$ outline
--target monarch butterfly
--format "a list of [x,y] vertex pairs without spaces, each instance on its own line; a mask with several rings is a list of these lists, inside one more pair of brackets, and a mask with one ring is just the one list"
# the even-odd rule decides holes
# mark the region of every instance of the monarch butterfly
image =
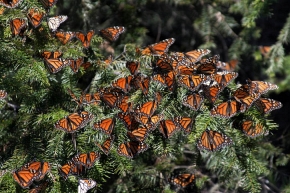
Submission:
[[117,151],[120,156],[124,156],[128,158],[132,158],[139,154],[140,153],[146,151],[148,148],[147,144],[143,142],[134,141],[131,141],[127,142],[120,144],[117,150]]
[[265,113],[266,114],[276,109],[278,109],[282,107],[282,103],[273,99],[267,98],[260,98],[254,102],[255,105],[261,113]]
[[73,113],[56,122],[54,126],[55,126],[56,129],[59,129],[69,133],[73,133],[82,128],[86,126],[87,123],[91,121],[94,116],[90,113],[86,111],[83,111],[79,113]]
[[110,87],[106,88],[100,91],[100,95],[101,101],[102,101],[111,108],[115,108],[118,102],[121,101],[124,96],[124,95],[121,90],[117,89],[114,89]]
[[244,120],[241,125],[242,129],[242,130],[245,134],[246,135],[252,138],[254,138],[264,134],[263,128],[262,124],[258,123],[254,125],[253,121],[249,120]]
[[198,149],[203,150],[214,151],[219,150],[224,147],[229,145],[232,144],[232,140],[230,138],[223,134],[216,131],[215,131],[207,129],[202,133],[200,140],[199,138],[197,145]]
[[180,129],[174,121],[170,119],[166,120],[162,120],[160,123],[159,131],[163,134],[164,138],[170,138],[174,133]]
[[248,85],[249,89],[248,87],[250,93],[255,92],[262,95],[263,94],[264,94],[270,90],[274,90],[279,88],[278,87],[276,84],[268,83],[270,82],[260,81],[252,81],[248,79],[247,81]]
[[235,100],[229,100],[227,101],[222,103],[218,105],[214,106],[214,108],[210,110],[211,116],[218,116],[222,118],[228,118],[232,117],[238,113],[240,112],[244,112],[246,109],[246,108],[245,104],[242,104]]
[[116,106],[118,108],[122,111],[124,112],[131,111],[132,107],[132,103],[130,102],[128,102],[129,96],[124,96],[121,100],[117,101]]
[[84,153],[75,155],[72,159],[72,161],[76,164],[80,164],[84,166],[88,169],[89,169],[93,166],[96,161],[100,159],[100,154],[97,152],[91,152],[89,153]]
[[179,65],[178,67],[177,65],[176,73],[180,75],[192,75],[196,72],[195,71],[192,67],[189,67],[185,65]]
[[61,43],[65,45],[67,43],[73,38],[76,36],[75,32],[67,31],[66,32],[62,30],[59,30],[55,32],[55,36]]
[[196,111],[199,110],[199,109],[201,105],[204,100],[204,98],[201,94],[197,93],[193,93],[189,95],[186,95],[183,99],[183,100],[182,104]]
[[216,65],[219,60],[219,55],[215,55],[215,56],[209,58],[201,61],[200,63],[196,68],[196,73],[199,74],[204,74],[206,75],[215,74],[217,70],[217,66]]
[[96,142],[96,144],[107,156],[112,147],[113,142],[114,142],[115,137],[116,136],[112,135],[108,137],[102,145]]
[[155,65],[154,63],[153,70],[153,72],[157,74],[165,74],[171,71],[173,71],[173,66],[170,64],[172,63],[171,60],[168,59],[169,56],[166,54],[162,54],[157,61]]
[[29,193],[38,193],[45,192],[45,190],[49,184],[49,181],[46,181],[38,185],[32,189],[29,190]]
[[124,124],[127,129],[127,130],[132,131],[138,128],[140,124],[135,118],[135,116],[128,112],[121,112],[117,114],[117,116]]
[[131,139],[129,140],[143,142],[148,136],[148,135],[150,131],[148,128],[144,127],[139,127],[139,128],[132,131],[128,131],[127,134],[127,136]]
[[158,101],[156,100],[152,100],[154,101],[149,101],[142,104],[143,105],[138,105],[135,110],[135,112],[146,116],[149,117],[151,117],[156,110],[157,109]]
[[175,117],[174,120],[175,124],[184,131],[188,134],[190,134],[192,127],[193,123],[193,119],[189,117],[183,117],[177,116],[179,117]]
[[69,174],[78,176],[82,175],[86,172],[86,168],[85,166],[81,164],[73,163],[71,166],[70,172]]
[[70,95],[76,103],[80,106],[84,104],[93,104],[97,105],[98,103],[99,100],[100,102],[100,97],[98,92],[97,92],[93,94],[88,93],[86,94],[82,94],[79,99],[77,98],[73,92],[69,89],[68,90],[68,91]]
[[170,180],[170,184],[171,183],[177,186],[184,188],[193,182],[195,178],[195,175],[194,174],[184,173],[185,174],[180,174],[171,178]]
[[178,83],[192,91],[194,91],[198,89],[202,83],[204,83],[207,79],[207,77],[205,75],[201,74],[196,74],[198,75],[184,75],[179,77],[178,79]]
[[234,59],[231,60],[227,62],[224,62],[218,61],[216,65],[218,69],[219,69],[231,72],[234,71],[239,62],[238,60]]
[[108,135],[112,135],[111,134],[115,126],[115,118],[108,118],[104,119],[100,121],[99,121],[96,123],[94,123],[93,128],[96,130],[101,130],[99,131],[103,132]]
[[247,107],[246,106],[247,110],[253,103],[255,101],[260,97],[260,94],[256,93],[254,93],[250,94],[248,90],[249,89],[247,89],[243,86],[240,87],[235,91],[233,95],[236,100],[241,103],[245,104]]
[[238,73],[234,72],[230,72],[224,71],[222,72],[217,72],[216,74],[212,74],[211,77],[212,80],[216,81],[219,85],[221,89],[223,89],[232,81],[238,76]]
[[268,57],[269,53],[271,49],[271,46],[259,46],[259,50],[261,54],[265,57]]
[[140,63],[140,62],[131,61],[127,61],[126,64],[126,68],[130,71],[131,75],[135,75],[134,76],[138,74],[139,73]]
[[95,187],[97,183],[94,180],[90,179],[79,179],[78,184],[78,193],[85,193],[89,190]]
[[64,181],[65,179],[66,181],[70,173],[71,169],[74,164],[73,162],[69,161],[67,161],[69,162],[64,165],[58,168],[58,172],[61,177],[63,177]]
[[62,23],[68,19],[69,18],[65,15],[61,15],[57,16],[48,18],[47,19],[48,26],[51,31],[54,32],[57,30],[61,23]]
[[0,100],[1,100],[7,97],[7,92],[4,90],[0,90]]
[[166,74],[157,74],[153,76],[153,80],[160,82],[161,84],[167,86],[170,91],[172,91],[176,88],[175,75],[173,71],[170,72]]
[[56,59],[62,56],[62,52],[58,51],[52,51],[54,52],[48,51],[43,51],[41,54],[42,57],[46,59]]
[[27,188],[32,184],[35,177],[36,176],[39,174],[35,172],[37,171],[31,170],[20,170],[22,169],[14,171],[13,172],[13,177],[16,182],[23,188]]
[[120,37],[118,36],[126,31],[125,27],[121,26],[115,26],[113,27],[109,27],[105,29],[100,30],[100,32],[102,36],[110,41],[115,41]]
[[50,59],[44,58],[44,61],[46,65],[51,73],[56,73],[58,72],[63,68],[71,64],[71,61],[69,60],[64,59],[60,58]]
[[70,58],[70,63],[71,61],[70,66],[71,68],[74,73],[78,72],[78,71],[80,67],[84,62],[84,58],[82,57],[79,58],[75,60],[71,59]]
[[41,13],[38,9],[32,8],[28,10],[27,16],[30,22],[33,26],[35,28],[37,28],[41,23],[43,19],[46,14],[42,12]]
[[0,5],[2,5],[8,8],[14,8],[18,6],[23,0],[0,0]]
[[149,116],[149,117],[145,115],[141,114],[136,114],[135,116],[135,120],[142,124],[151,131],[155,129],[158,123],[162,120],[163,120],[163,115],[161,114],[156,115],[152,116]]
[[94,34],[94,30],[89,30],[91,31],[88,31],[86,35],[84,33],[80,32],[76,32],[76,37],[81,41],[83,46],[85,47],[83,48],[88,48],[90,46],[91,40]]
[[10,26],[12,34],[13,37],[17,35],[20,35],[18,36],[23,37],[25,31],[27,27],[26,20],[24,19],[18,18],[14,18],[16,19],[12,19],[10,22]]
[[142,50],[141,54],[144,55],[149,55],[160,56],[165,53],[168,52],[169,47],[175,42],[175,39],[173,38],[168,38],[170,39],[166,39],[154,44],[149,45],[145,48]]
[[200,61],[201,58],[206,55],[210,53],[211,51],[207,49],[198,49],[194,50],[187,52],[184,53],[178,52],[175,53],[180,57],[182,57],[185,63],[194,64],[199,61]]
[[49,9],[57,3],[57,0],[40,0],[40,1],[44,7],[45,9]]
[[112,81],[112,86],[116,88],[120,89],[124,92],[126,93],[130,91],[131,87],[130,86],[131,80],[132,82],[133,76],[131,75],[128,76],[119,78],[113,82]]
[[43,179],[46,174],[50,171],[50,164],[47,162],[41,162],[33,161],[29,163],[24,165],[22,168],[23,169],[27,170],[34,171],[35,175],[36,174],[38,173],[39,174],[34,177],[34,180],[39,181]]
[[131,82],[131,84],[135,89],[139,89],[139,87],[142,91],[144,95],[147,95],[149,91],[149,86],[151,79],[149,76],[146,77],[139,73],[140,74],[135,75]]
[[218,97],[220,92],[222,91],[218,84],[212,84],[208,85],[204,84],[202,85],[202,89],[204,93],[206,98],[212,103],[214,103]]

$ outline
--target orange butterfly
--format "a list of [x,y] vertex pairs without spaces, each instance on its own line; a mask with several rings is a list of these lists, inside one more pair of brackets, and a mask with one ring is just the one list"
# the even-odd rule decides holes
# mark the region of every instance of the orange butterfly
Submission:
[[241,125],[242,129],[245,134],[246,135],[252,138],[254,138],[264,134],[262,123],[261,125],[260,123],[254,124],[253,121],[249,120],[244,120]]
[[96,144],[107,156],[112,147],[113,142],[115,138],[115,137],[116,136],[112,135],[108,137],[102,145],[96,142]]
[[90,30],[86,35],[81,32],[76,32],[76,36],[82,43],[84,47],[84,48],[88,48],[90,45],[92,38],[94,34],[94,30]]
[[112,87],[113,87],[117,88],[121,90],[125,93],[129,92],[131,89],[130,84],[133,78],[133,76],[132,75],[128,75],[130,76],[122,77],[118,79],[113,82],[112,83]]
[[31,170],[15,170],[17,171],[13,171],[13,177],[16,182],[23,188],[28,188],[32,183],[34,179],[38,174],[35,174],[35,171]]
[[27,27],[27,24],[25,19],[17,18],[13,19],[10,22],[10,26],[12,34],[13,37],[17,35],[19,35],[21,37],[25,36],[24,35],[24,33]]
[[0,0],[0,5],[2,5],[8,8],[14,8],[18,6],[23,0]]
[[64,59],[60,58],[50,59],[44,58],[44,61],[46,65],[51,73],[56,73],[58,72],[63,68],[71,64],[71,61],[69,60]]
[[56,129],[59,129],[69,133],[73,133],[86,126],[86,124],[90,122],[94,116],[90,113],[86,111],[83,111],[79,113],[73,113],[67,116],[56,122],[54,126],[55,126]]
[[199,110],[199,109],[201,105],[204,100],[204,98],[201,94],[197,93],[193,93],[189,95],[187,95],[183,98],[183,102],[182,104],[196,111]]
[[96,130],[101,130],[99,131],[103,132],[108,135],[112,135],[111,134],[115,126],[115,118],[108,118],[104,119],[100,121],[99,121],[96,123],[94,123],[93,128]]
[[179,77],[178,83],[192,91],[193,91],[197,90],[200,86],[202,84],[207,80],[207,77],[205,75],[201,74],[196,74],[198,75],[184,75]]
[[155,62],[153,68],[153,73],[160,74],[164,74],[169,73],[169,72],[174,70],[173,66],[171,65],[172,61],[169,58],[170,56],[166,54],[162,54],[157,61],[155,65]]
[[78,154],[72,158],[72,161],[76,164],[80,164],[84,166],[88,169],[89,169],[94,165],[96,161],[100,159],[100,154],[97,152],[89,152],[91,153],[86,153]]
[[141,62],[127,61],[126,64],[126,68],[130,71],[131,75],[135,75],[134,76],[138,74],[139,73],[140,63]]
[[7,97],[7,92],[4,90],[0,90],[0,100],[1,100]]
[[180,129],[175,122],[176,121],[174,121],[170,119],[166,120],[162,120],[160,123],[159,131],[163,134],[164,138],[170,138],[174,133]]
[[161,114],[151,116],[147,116],[142,114],[136,114],[135,116],[135,120],[142,124],[148,129],[151,130],[149,131],[155,130],[156,127],[158,123],[162,120],[163,120],[163,115]]
[[215,106],[214,107],[211,111],[210,110],[211,116],[218,116],[222,118],[228,118],[232,117],[238,113],[240,112],[244,112],[246,109],[246,108],[245,104],[242,104],[235,100],[229,100],[227,101],[222,103]]
[[184,131],[188,134],[190,134],[193,124],[193,119],[189,117],[183,117],[177,116],[179,117],[175,117],[174,120],[175,124]]
[[57,0],[40,0],[40,1],[44,7],[45,9],[49,9],[57,3]]
[[270,49],[271,51],[271,46],[259,46],[259,50],[263,56],[267,58],[268,56],[269,58]]
[[124,97],[125,96],[123,92],[119,89],[114,88],[110,87],[109,87],[102,90],[101,89],[100,96],[101,100],[107,105],[111,108],[113,108],[117,107],[117,106]]
[[120,144],[117,150],[117,151],[120,156],[124,156],[128,158],[132,158],[139,154],[140,153],[146,151],[148,148],[147,144],[146,144],[142,142],[134,141],[130,141],[128,142],[127,142]]
[[58,51],[52,51],[54,52],[48,51],[43,51],[41,54],[42,57],[48,59],[56,59],[62,56],[62,52]]
[[85,193],[89,190],[95,187],[97,183],[94,180],[90,179],[79,179],[78,184],[79,184],[78,187],[78,193]]
[[222,72],[217,72],[216,74],[212,74],[211,77],[212,80],[216,81],[219,85],[221,89],[223,89],[232,81],[238,76],[238,73],[234,72],[230,72],[224,71]]
[[124,124],[127,129],[127,130],[132,131],[138,128],[140,124],[135,118],[135,117],[132,113],[126,112],[121,112],[117,114],[117,116]]
[[245,104],[247,107],[246,106],[247,110],[253,103],[255,101],[260,97],[260,94],[256,93],[252,93],[251,95],[248,89],[248,86],[247,85],[243,85],[237,89],[234,93],[233,95],[236,100],[241,103]]
[[118,108],[122,111],[124,112],[131,111],[132,107],[132,103],[130,102],[128,102],[128,101],[130,97],[128,96],[124,96],[121,100],[117,101],[116,106]]
[[151,117],[156,110],[157,109],[158,101],[156,100],[152,100],[154,101],[149,101],[142,104],[143,105],[138,105],[135,110],[135,113],[140,113],[138,114],[144,115],[148,117]]
[[273,99],[267,98],[260,98],[254,102],[255,105],[261,113],[265,113],[266,114],[276,109],[278,109],[282,107],[282,103]]
[[84,104],[93,104],[97,105],[99,103],[100,99],[99,93],[97,92],[93,94],[88,93],[86,94],[82,94],[79,99],[78,99],[70,89],[68,89],[68,91],[71,96],[76,103],[80,106]]
[[131,140],[136,141],[142,142],[147,138],[150,131],[148,128],[144,127],[139,127],[139,128],[132,131],[128,131],[127,134],[127,135]]
[[175,72],[180,75],[193,75],[195,73],[195,69],[186,65],[180,65],[178,66],[177,67],[177,68]]
[[239,62],[238,60],[234,59],[233,59],[228,62],[224,62],[218,61],[216,65],[218,69],[219,69],[231,72],[234,71]]
[[219,55],[216,55],[214,56],[204,60],[201,60],[200,64],[196,67],[195,67],[196,69],[196,73],[199,74],[203,74],[208,75],[215,74],[217,71],[217,67],[216,65],[219,60]]
[[42,12],[39,12],[39,10],[34,8],[33,8],[29,9],[29,10],[27,14],[27,16],[30,22],[33,26],[35,28],[37,28],[41,23],[43,19],[46,14]]
[[125,27],[121,26],[115,26],[113,27],[109,27],[105,29],[100,30],[100,32],[102,36],[110,41],[115,41],[120,37],[118,36],[126,31]]
[[184,188],[193,182],[195,178],[195,175],[194,174],[184,173],[185,174],[180,174],[174,177],[173,177],[169,180],[170,182],[171,183],[177,186]]
[[147,95],[149,91],[149,86],[150,86],[149,84],[151,80],[152,79],[148,76],[146,77],[140,73],[136,75],[135,75],[131,82],[131,84],[135,89],[139,89],[139,87],[142,91],[144,95]]
[[214,151],[219,150],[224,147],[229,145],[232,144],[232,140],[228,137],[225,135],[213,130],[206,129],[202,134],[200,139],[198,141],[197,145],[198,149],[203,150]]
[[72,168],[73,165],[74,167],[74,163],[70,161],[69,162],[59,168],[58,167],[58,172],[60,176],[64,178],[64,180],[67,180],[68,177]]
[[60,42],[61,40],[61,43],[65,45],[67,43],[71,40],[76,36],[75,32],[71,32],[69,31],[65,32],[61,30],[59,30],[55,32],[55,36]]
[[38,193],[45,192],[45,191],[49,184],[49,181],[44,181],[46,182],[43,182],[35,187],[29,190],[29,193]]
[[188,52],[183,53],[179,52],[176,52],[176,56],[177,55],[183,59],[185,64],[194,64],[199,61],[200,61],[202,57],[210,53],[211,51],[207,49],[195,49],[197,50],[193,50]]
[[74,73],[78,72],[79,69],[84,62],[84,58],[82,57],[79,58],[75,60],[71,59],[70,58],[70,63],[71,61],[70,66],[71,68]]
[[218,97],[220,92],[222,91],[219,85],[217,83],[215,84],[209,84],[211,85],[204,84],[202,85],[202,89],[204,92],[206,98],[212,103],[214,103]]
[[160,56],[165,53],[168,52],[169,47],[175,42],[175,39],[173,38],[168,38],[170,39],[166,39],[154,44],[152,44],[143,49],[141,53],[143,55],[149,55]]
[[166,86],[171,91],[173,91],[176,87],[175,75],[173,71],[170,72],[166,74],[157,74],[153,76],[153,80],[160,82],[161,84]]
[[247,87],[250,93],[254,93],[253,92],[257,93],[261,95],[266,93],[270,90],[274,90],[279,88],[278,87],[276,84],[268,83],[270,82],[260,81],[252,81],[248,79],[247,81],[248,85],[248,87]]

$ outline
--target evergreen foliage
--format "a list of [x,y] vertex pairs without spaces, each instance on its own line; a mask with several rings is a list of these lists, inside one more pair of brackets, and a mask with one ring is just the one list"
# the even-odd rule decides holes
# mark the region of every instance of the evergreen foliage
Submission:
[[[137,61],[141,63],[140,72],[152,78],[152,65],[158,57],[141,55],[135,51],[163,39],[173,37],[176,41],[169,50],[184,52],[199,48],[210,49],[212,55],[221,54],[221,61],[240,60],[239,68],[243,68],[243,63],[250,62],[257,69],[264,69],[261,73],[253,73],[250,78],[242,69],[237,80],[243,83],[249,78],[255,80],[268,80],[260,78],[269,75],[273,83],[278,83],[274,76],[283,65],[288,65],[289,56],[285,56],[284,45],[289,42],[290,15],[267,56],[258,53],[259,46],[251,43],[259,37],[259,30],[256,26],[256,21],[261,15],[270,13],[271,0],[237,1],[234,5],[231,0],[201,1],[162,1],[158,2],[144,1],[133,2],[124,0],[114,1],[60,1],[48,12],[49,16],[68,14],[68,20],[60,25],[67,31],[84,31],[95,30],[89,49],[84,49],[80,41],[74,40],[64,45],[51,34],[45,19],[39,28],[33,28],[30,23],[23,37],[11,37],[10,20],[18,17],[27,19],[26,15],[29,8],[36,7],[43,12],[47,12],[41,3],[35,0],[23,0],[20,5],[13,9],[5,7],[0,17],[0,90],[5,90],[8,94],[5,99],[0,100],[0,192],[26,192],[13,179],[12,172],[32,160],[50,162],[51,169],[44,179],[50,181],[47,192],[76,192],[79,178],[92,178],[98,184],[91,192],[168,192],[198,192],[204,190],[226,192],[260,192],[267,179],[274,185],[276,181],[275,177],[276,167],[287,165],[290,156],[284,154],[283,150],[271,144],[267,135],[279,127],[269,116],[262,114],[254,107],[229,119],[210,116],[210,110],[216,105],[229,99],[239,85],[233,82],[220,94],[216,103],[212,104],[206,100],[198,111],[191,110],[182,104],[182,100],[189,90],[180,86],[173,92],[157,82],[151,80],[148,95],[144,95],[140,89],[129,94],[134,109],[137,105],[154,99],[157,92],[161,92],[162,98],[155,114],[163,114],[165,119],[171,119],[177,116],[185,116],[193,118],[194,122],[191,133],[187,135],[183,132],[176,132],[169,140],[163,137],[158,128],[151,132],[146,140],[149,149],[132,159],[119,155],[117,151],[119,145],[128,140],[127,131],[120,119],[116,119],[116,123],[113,133],[116,137],[112,148],[107,156],[101,152],[96,143],[102,144],[109,136],[93,129],[93,124],[103,119],[116,116],[120,111],[101,102],[97,105],[79,105],[72,98],[68,90],[72,91],[78,99],[85,93],[94,94],[111,85],[112,81],[130,75],[126,65],[127,61]],[[58,168],[67,163],[77,153],[87,153],[92,151],[100,152],[101,156],[94,166],[78,177],[70,176],[65,182],[58,172]],[[41,54],[44,51],[61,51],[65,59],[76,59],[83,56],[92,65],[86,69],[81,67],[77,73],[73,72],[69,66],[54,74],[49,72]],[[196,145],[202,134],[207,128],[226,134],[234,143],[216,152],[200,151]],[[85,110],[95,115],[93,120],[83,128],[72,134],[54,128],[55,123],[69,114]],[[255,138],[248,138],[241,130],[240,123],[245,117],[263,125],[265,135]],[[108,43],[98,34],[98,30],[115,25],[124,25],[127,31],[115,42]],[[173,185],[169,180],[179,173],[194,173],[195,182],[184,188]],[[287,82],[281,82],[282,89],[288,89]],[[267,60],[269,64],[266,66],[258,65]],[[112,61],[107,59],[110,54],[114,55]],[[42,183],[34,182],[33,187]],[[249,57],[253,53],[259,57]]]

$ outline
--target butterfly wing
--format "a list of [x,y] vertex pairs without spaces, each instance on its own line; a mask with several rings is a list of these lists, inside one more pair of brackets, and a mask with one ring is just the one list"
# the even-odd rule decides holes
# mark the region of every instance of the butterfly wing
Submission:
[[94,30],[89,30],[91,31],[88,31],[86,35],[81,32],[76,32],[76,36],[78,40],[79,39],[81,41],[84,48],[88,48],[90,45],[92,38],[94,34]]
[[170,182],[175,185],[179,187],[185,188],[187,186],[193,182],[195,178],[195,175],[193,174],[186,173],[184,174],[180,174],[170,179]]
[[97,183],[94,180],[90,179],[79,179],[78,184],[78,193],[85,193],[89,190],[95,187]]
[[265,113],[266,114],[276,109],[278,109],[282,107],[282,103],[273,99],[267,98],[260,98],[254,102],[255,105],[261,113]]
[[109,27],[105,29],[100,30],[100,34],[105,38],[112,42],[117,40],[119,38],[120,34],[124,33],[126,31],[125,27],[121,26],[112,26],[114,27]]
[[59,30],[55,32],[55,37],[64,45],[66,44],[75,37],[75,32],[67,31],[65,32],[61,30]]
[[241,125],[243,133],[249,137],[254,138],[264,134],[264,132],[262,124],[258,123],[254,125],[253,121],[249,120],[244,120]]
[[99,131],[103,132],[108,135],[112,135],[111,134],[115,126],[115,118],[107,118],[105,119],[104,119],[94,124],[93,127],[96,130],[101,130]]
[[189,95],[186,95],[183,99],[183,105],[187,106],[192,109],[196,111],[199,110],[199,109],[201,105],[204,100],[204,98],[201,94],[197,93],[193,93]]
[[71,64],[71,61],[70,60],[66,60],[61,58],[51,59],[44,58],[44,61],[46,65],[51,73],[56,73],[58,72],[63,68]]
[[10,22],[10,26],[12,34],[13,37],[18,35],[21,36],[22,36],[23,32],[25,31],[27,26],[26,21],[25,19],[17,18],[13,19]]
[[174,121],[169,119],[170,120],[162,120],[160,123],[159,131],[163,134],[164,138],[170,138],[175,132],[179,130],[179,128],[175,123]]
[[144,49],[142,50],[141,54],[144,55],[149,55],[160,56],[165,53],[167,53],[169,48],[175,41],[175,39],[173,38],[168,38],[170,39],[166,39],[154,44],[152,44],[148,46]]
[[27,16],[30,22],[33,26],[35,28],[37,28],[41,23],[43,19],[46,14],[34,8],[32,8],[28,10]]
[[96,142],[96,144],[107,156],[112,147],[113,142],[114,142],[115,137],[116,136],[112,135],[110,137],[106,139],[104,143],[102,145]]
[[57,16],[48,18],[47,19],[48,26],[51,31],[54,32],[57,30],[61,23],[62,23],[67,20],[68,17],[65,15],[61,15]]
[[193,119],[189,117],[181,117],[179,116],[175,118],[174,121],[176,125],[188,134],[190,134],[192,127],[193,123]]
[[57,3],[57,0],[40,0],[40,1],[44,7],[45,9],[49,9]]
[[130,71],[131,75],[137,75],[139,71],[140,66],[140,62],[131,61],[127,61],[126,64],[126,68]]
[[8,8],[14,8],[18,6],[23,0],[1,0],[0,3],[0,5],[2,5]]
[[203,150],[214,151],[219,150],[224,147],[229,145],[232,144],[232,140],[225,135],[216,131],[206,129],[202,134],[197,144],[198,149]]

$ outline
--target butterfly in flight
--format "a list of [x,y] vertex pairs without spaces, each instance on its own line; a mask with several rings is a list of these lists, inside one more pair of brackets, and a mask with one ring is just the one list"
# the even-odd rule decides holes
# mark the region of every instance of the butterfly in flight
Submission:
[[55,32],[57,30],[61,23],[62,23],[68,19],[69,18],[65,15],[57,15],[59,16],[51,17],[47,18],[47,21],[49,29],[53,32]]
[[173,38],[168,38],[170,39],[166,39],[154,44],[149,45],[141,51],[141,55],[146,55],[161,56],[163,54],[168,52],[169,48],[175,41],[175,39]]
[[194,179],[195,179],[195,175],[193,174],[187,173],[183,173],[185,174],[180,174],[173,177],[169,180],[170,182],[171,183],[179,187],[180,187],[184,188],[192,183],[193,183]]
[[188,64],[189,65],[194,64],[201,60],[202,57],[210,53],[211,51],[207,49],[198,49],[190,51],[184,53],[182,52],[175,52],[176,57],[182,58],[184,64]]
[[105,141],[103,144],[100,144],[96,142],[96,144],[107,156],[112,147],[112,145],[114,141],[115,137],[114,135],[110,135]]
[[125,27],[121,26],[112,26],[114,27],[110,27],[100,30],[100,34],[105,38],[110,41],[115,41],[119,38],[120,34],[124,33],[126,31]]
[[24,33],[27,27],[27,24],[25,19],[17,18],[13,19],[10,22],[10,26],[12,34],[13,37],[19,35],[21,37],[25,36],[24,35]]
[[223,134],[212,130],[206,129],[202,134],[200,139],[198,141],[197,145],[198,149],[202,150],[215,151],[220,150],[220,149],[229,145],[232,144],[232,140],[230,138]]
[[76,32],[76,36],[78,40],[79,39],[81,42],[84,48],[88,48],[90,45],[92,38],[94,35],[94,30],[89,30],[91,31],[88,31],[86,35],[84,33],[80,32]]
[[59,129],[69,133],[73,133],[84,127],[91,121],[94,116],[90,113],[86,111],[83,111],[79,113],[73,113],[67,116],[56,122],[54,126],[55,126],[56,129]]
[[61,43],[65,45],[66,44],[70,41],[75,37],[75,32],[67,31],[59,30],[55,32],[55,36]]
[[91,179],[79,179],[78,182],[78,193],[85,193],[89,190],[93,188],[97,185],[96,181],[95,181]]
[[32,8],[28,10],[27,17],[32,25],[33,25],[34,28],[37,28],[41,23],[43,19],[46,14],[44,12],[40,12],[38,9]]

